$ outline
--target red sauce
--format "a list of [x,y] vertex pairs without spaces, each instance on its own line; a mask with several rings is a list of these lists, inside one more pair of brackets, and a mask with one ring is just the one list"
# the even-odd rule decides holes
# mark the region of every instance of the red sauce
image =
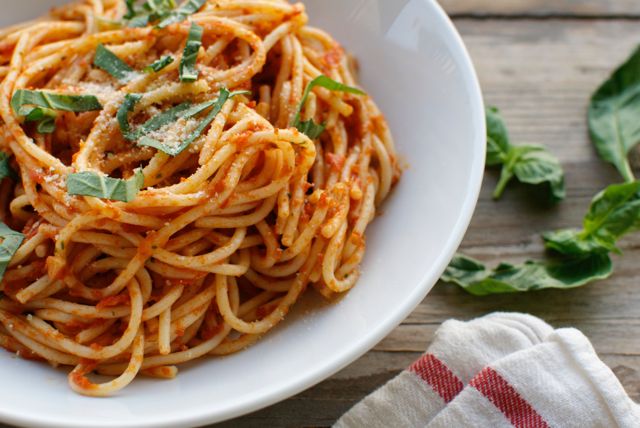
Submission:
[[330,165],[331,169],[336,172],[340,172],[342,169],[344,165],[345,161],[345,157],[340,155],[338,155],[331,153],[327,153],[325,156],[326,163]]
[[124,305],[128,305],[130,302],[129,296],[125,294],[114,296],[110,296],[103,299],[95,306],[99,310],[112,307]]

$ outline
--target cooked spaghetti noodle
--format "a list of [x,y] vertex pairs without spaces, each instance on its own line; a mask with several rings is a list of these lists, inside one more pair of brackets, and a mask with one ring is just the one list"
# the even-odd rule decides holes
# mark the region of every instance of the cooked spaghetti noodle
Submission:
[[[355,90],[355,62],[323,31],[309,27],[303,5],[280,0],[193,0],[177,7],[172,1],[89,0],[52,10],[49,16],[0,31],[0,80],[1,148],[19,177],[5,177],[1,183],[0,219],[12,230],[25,234],[20,246],[9,257],[1,286],[4,296],[0,301],[0,345],[20,356],[74,368],[69,375],[69,386],[79,393],[94,396],[110,395],[129,384],[138,373],[163,378],[174,378],[179,364],[209,355],[225,355],[247,348],[281,321],[309,284],[328,299],[351,288],[357,281],[365,248],[364,231],[399,176],[392,138],[381,113],[370,98]],[[106,195],[106,180],[129,191],[138,176],[141,180],[131,198]],[[83,95],[100,102],[97,108],[62,105],[71,98],[52,100],[52,95],[72,96],[79,104]],[[102,179],[86,193],[71,191],[72,179]],[[309,84],[321,75],[342,83],[341,88]],[[85,376],[92,372],[114,377],[107,383],[94,383]],[[201,111],[170,115],[182,102]],[[140,130],[146,127],[147,145],[142,142]],[[317,129],[306,133],[304,124]],[[212,121],[199,120],[209,114]]]

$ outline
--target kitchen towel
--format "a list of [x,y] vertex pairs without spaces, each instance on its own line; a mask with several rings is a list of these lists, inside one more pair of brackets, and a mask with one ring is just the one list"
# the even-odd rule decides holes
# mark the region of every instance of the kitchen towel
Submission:
[[541,427],[640,427],[640,409],[627,395],[614,374],[597,356],[588,339],[576,329],[560,329],[555,331],[543,321],[529,315],[510,313],[496,313],[469,322],[447,321],[438,330],[427,352],[406,370],[357,404],[336,423],[336,428],[419,427]]

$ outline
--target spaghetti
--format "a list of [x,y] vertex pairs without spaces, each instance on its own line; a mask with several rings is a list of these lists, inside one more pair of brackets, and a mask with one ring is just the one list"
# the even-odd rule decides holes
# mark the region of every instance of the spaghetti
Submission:
[[[68,382],[75,392],[92,396],[107,396],[128,385],[138,373],[167,379],[177,375],[176,365],[209,355],[226,355],[246,348],[279,323],[309,285],[328,299],[350,289],[356,282],[365,249],[364,230],[400,175],[392,139],[383,117],[371,99],[355,87],[356,63],[323,31],[309,27],[303,5],[279,0],[190,0],[176,6],[172,0],[87,0],[52,10],[46,17],[0,31],[0,149],[7,154],[0,158],[0,206],[1,226],[0,265],[6,269],[0,285],[0,345],[20,356],[73,367]],[[95,383],[87,378],[90,372],[114,377],[107,383]]]

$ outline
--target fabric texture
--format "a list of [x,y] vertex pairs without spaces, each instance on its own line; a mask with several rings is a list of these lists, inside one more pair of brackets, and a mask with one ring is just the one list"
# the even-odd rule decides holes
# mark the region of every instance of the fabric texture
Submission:
[[469,322],[447,321],[438,330],[426,353],[406,370],[357,404],[335,424],[335,428],[422,427],[434,428],[465,427],[514,427],[521,428],[574,427],[640,427],[640,409],[629,397],[615,375],[598,357],[588,339],[576,329],[555,330],[543,321],[530,315],[511,313],[495,313]]

